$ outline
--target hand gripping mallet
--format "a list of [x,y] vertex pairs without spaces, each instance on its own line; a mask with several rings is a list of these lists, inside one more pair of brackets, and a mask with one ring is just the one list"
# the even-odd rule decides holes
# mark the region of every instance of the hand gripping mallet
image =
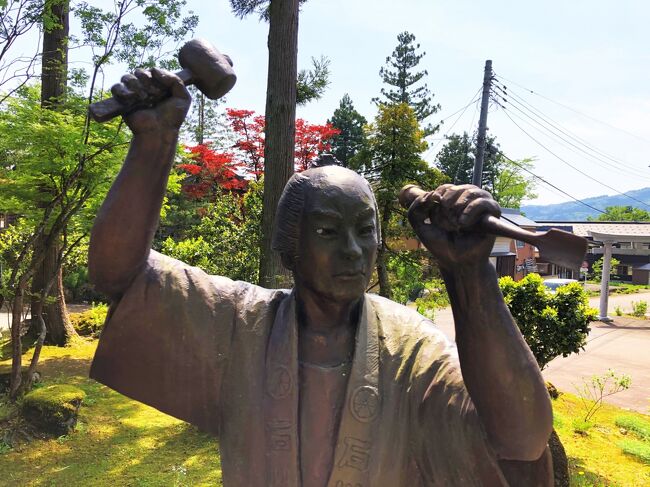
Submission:
[[[186,86],[193,84],[205,95],[211,99],[216,99],[225,95],[234,85],[236,81],[236,76],[232,67],[232,61],[228,56],[221,53],[205,39],[193,39],[185,44],[179,51],[178,57],[182,70],[176,73]],[[91,104],[89,110],[93,119],[98,122],[105,122],[117,116],[127,114],[136,109],[150,107],[167,97],[169,93],[153,98],[138,101],[133,104],[122,104],[114,98],[107,99]]]
[[[553,229],[543,232],[530,232],[486,213],[477,223],[480,231],[490,234],[524,241],[538,248],[540,255],[540,259],[573,270],[578,269],[583,261],[587,248],[587,239],[559,229]],[[403,187],[399,195],[399,202],[404,208],[408,209],[416,198],[427,192],[414,185],[408,185]]]

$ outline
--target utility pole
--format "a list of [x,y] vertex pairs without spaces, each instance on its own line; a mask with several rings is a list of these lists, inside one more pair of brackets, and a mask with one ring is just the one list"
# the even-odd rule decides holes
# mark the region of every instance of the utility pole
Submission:
[[481,188],[483,166],[486,142],[487,121],[488,109],[491,88],[492,76],[492,60],[486,60],[485,64],[481,107],[478,131],[477,148],[477,152],[474,166],[472,184]]

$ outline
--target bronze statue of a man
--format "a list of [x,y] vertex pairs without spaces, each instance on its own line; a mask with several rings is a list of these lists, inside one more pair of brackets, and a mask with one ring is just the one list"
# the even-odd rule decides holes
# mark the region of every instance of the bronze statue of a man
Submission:
[[421,241],[438,260],[452,304],[456,325],[456,346],[450,344],[429,320],[396,303],[365,293],[375,261],[379,237],[375,199],[368,183],[356,173],[340,167],[320,167],[292,176],[279,204],[274,245],[296,280],[294,290],[271,290],[221,277],[215,277],[150,250],[181,125],[190,103],[189,95],[177,76],[156,70],[128,75],[113,90],[115,96],[134,99],[160,87],[171,89],[172,97],[154,107],[130,114],[126,120],[133,132],[132,148],[98,215],[92,233],[89,262],[92,281],[114,301],[91,370],[91,376],[120,392],[219,436],[225,487],[297,487],[552,486],[551,462],[547,442],[552,426],[551,405],[539,369],[505,305],[488,258],[494,238],[471,230],[483,214],[499,215],[499,207],[486,192],[471,186],[444,186],[415,200],[409,211],[409,220]]

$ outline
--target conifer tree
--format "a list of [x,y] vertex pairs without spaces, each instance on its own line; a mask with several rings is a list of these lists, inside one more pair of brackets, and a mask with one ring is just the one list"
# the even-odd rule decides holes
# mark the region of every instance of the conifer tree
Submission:
[[424,77],[428,75],[427,70],[415,71],[416,67],[427,52],[417,53],[420,48],[420,43],[414,44],[416,36],[406,31],[397,35],[398,45],[390,56],[386,58],[386,65],[380,69],[379,73],[384,83],[392,87],[388,89],[382,88],[381,93],[384,98],[378,97],[372,100],[377,103],[406,103],[413,109],[417,118],[420,122],[440,110],[440,104],[433,104],[433,95],[429,90],[426,83],[420,83]]
[[354,108],[352,101],[347,92],[341,100],[339,106],[334,112],[332,118],[327,122],[340,131],[340,134],[334,137],[332,141],[332,154],[341,162],[344,167],[349,167],[351,158],[355,156],[363,147],[365,140],[365,135],[363,129],[367,122],[365,118]]

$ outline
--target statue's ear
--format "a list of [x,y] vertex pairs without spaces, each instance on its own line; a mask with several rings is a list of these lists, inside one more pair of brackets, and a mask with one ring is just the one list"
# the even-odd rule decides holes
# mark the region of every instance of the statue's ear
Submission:
[[281,256],[281,261],[283,265],[286,269],[291,271],[295,271],[295,258],[292,256],[287,252],[282,252],[280,256]]

